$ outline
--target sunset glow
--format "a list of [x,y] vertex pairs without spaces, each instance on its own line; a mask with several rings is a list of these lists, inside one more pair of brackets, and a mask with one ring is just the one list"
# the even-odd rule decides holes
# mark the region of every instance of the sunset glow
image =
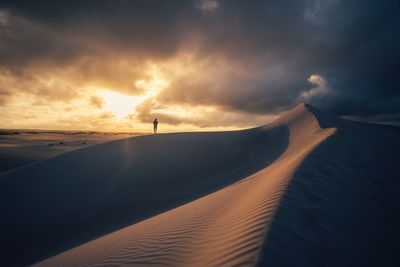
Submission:
[[143,101],[144,97],[133,97],[119,93],[108,90],[102,90],[99,95],[104,99],[103,110],[107,112],[111,112],[115,114],[120,119],[126,117],[130,114],[134,112],[136,106]]
[[[398,87],[393,80],[396,60],[379,62],[397,53],[388,44],[396,44],[395,35],[374,29],[391,29],[391,25],[368,28],[368,38],[352,34],[358,25],[368,25],[371,7],[354,14],[357,9],[339,1],[301,1],[291,9],[284,4],[259,1],[246,5],[228,1],[193,0],[182,3],[122,1],[121,5],[101,0],[93,6],[88,2],[82,6],[75,3],[48,3],[42,13],[37,13],[37,6],[30,4],[20,9],[19,4],[0,4],[0,128],[120,130],[131,131],[151,131],[151,122],[158,116],[160,131],[178,131],[239,129],[266,124],[288,109],[303,101],[344,116],[352,116],[365,120],[398,123],[398,97],[385,98]],[[340,23],[335,19],[338,9],[343,17]],[[368,58],[376,60],[373,65],[364,61]],[[356,23],[350,23],[353,17],[358,19]],[[390,23],[379,19],[376,23]],[[362,96],[366,91],[372,95]],[[357,108],[348,105],[357,103]]]

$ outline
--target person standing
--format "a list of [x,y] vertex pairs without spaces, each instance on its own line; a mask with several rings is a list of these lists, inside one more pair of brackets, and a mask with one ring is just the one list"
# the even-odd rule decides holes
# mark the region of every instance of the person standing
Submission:
[[157,134],[158,121],[156,117],[155,120],[153,122],[154,134]]

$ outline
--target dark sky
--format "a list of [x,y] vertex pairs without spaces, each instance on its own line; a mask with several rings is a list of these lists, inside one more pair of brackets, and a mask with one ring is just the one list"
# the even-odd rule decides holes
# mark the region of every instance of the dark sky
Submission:
[[[400,123],[400,91],[398,83],[400,36],[400,1],[382,1],[300,0],[296,1],[208,0],[201,1],[179,0],[141,0],[36,1],[2,0],[0,4],[0,105],[11,113],[13,96],[21,95],[53,101],[70,102],[82,96],[90,86],[105,87],[115,91],[138,96],[146,94],[147,87],[138,85],[135,81],[151,81],[155,79],[149,68],[153,68],[169,82],[154,94],[148,94],[130,116],[138,121],[146,122],[156,115],[173,126],[183,120],[200,128],[208,124],[218,125],[207,117],[221,112],[224,125],[247,125],[252,115],[278,114],[300,102],[306,102],[337,114],[375,122]],[[216,112],[195,117],[191,112],[181,116],[168,111],[169,107],[184,109],[211,107]],[[42,82],[50,78],[52,83]],[[34,103],[40,106],[40,100]]]

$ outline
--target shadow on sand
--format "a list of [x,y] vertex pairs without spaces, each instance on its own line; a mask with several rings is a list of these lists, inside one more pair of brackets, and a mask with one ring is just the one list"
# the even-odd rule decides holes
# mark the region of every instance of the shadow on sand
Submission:
[[280,156],[288,146],[289,131],[284,125],[275,128],[263,127],[240,131],[205,133],[181,133],[144,136],[111,142],[74,151],[0,176],[0,202],[2,217],[0,229],[4,246],[0,262],[2,266],[20,266],[34,263],[91,240],[201,197],[240,180],[270,164]]

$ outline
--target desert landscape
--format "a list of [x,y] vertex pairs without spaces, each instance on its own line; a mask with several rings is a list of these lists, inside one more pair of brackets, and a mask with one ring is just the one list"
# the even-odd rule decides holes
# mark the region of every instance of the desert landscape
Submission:
[[269,267],[400,267],[400,94],[398,72],[400,65],[400,0],[342,0],[241,0],[57,0],[1,0],[0,6],[0,267],[117,267],[122,266],[221,267],[252,266]]
[[282,266],[336,266],[340,265],[395,266],[399,263],[399,248],[396,244],[400,234],[398,159],[400,128],[353,122],[323,112],[309,105],[300,104],[268,125],[241,131],[148,135],[119,140],[80,149],[1,175],[1,208],[3,217],[0,228],[3,241],[2,266],[130,266],[153,265],[170,266],[237,266],[241,265]]

